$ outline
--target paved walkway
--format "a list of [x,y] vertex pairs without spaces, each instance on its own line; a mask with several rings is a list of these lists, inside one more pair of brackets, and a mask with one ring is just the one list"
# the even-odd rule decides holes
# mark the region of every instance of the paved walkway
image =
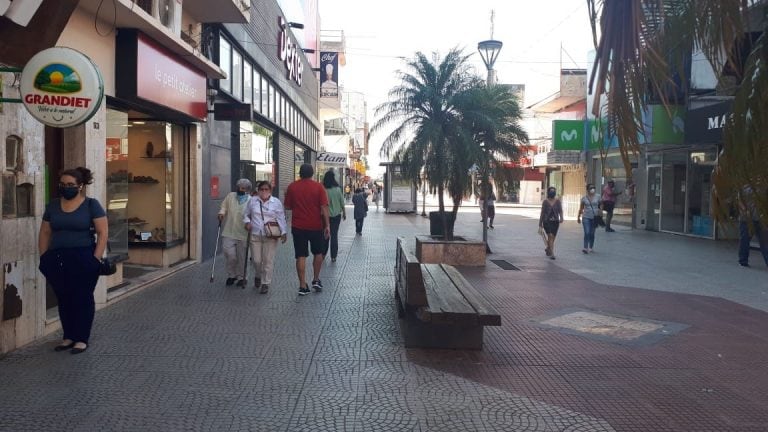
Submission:
[[[210,262],[190,268],[98,313],[91,348],[81,356],[52,352],[55,337],[0,358],[0,431],[124,430],[139,431],[617,431],[765,431],[768,420],[768,320],[766,296],[768,273],[762,266],[744,270],[736,264],[732,245],[622,229],[612,234],[598,233],[595,255],[580,254],[579,226],[567,223],[560,238],[557,262],[546,259],[535,231],[536,222],[524,216],[532,209],[501,210],[490,239],[494,259],[506,259],[521,271],[507,271],[489,262],[485,268],[460,270],[501,313],[503,326],[486,329],[486,347],[480,352],[404,349],[393,299],[394,237],[427,232],[427,220],[417,215],[388,215],[371,211],[362,237],[355,237],[352,222],[343,223],[339,262],[324,267],[325,292],[298,298],[290,245],[280,247],[273,290],[267,295],[223,285],[224,275],[218,273],[216,284],[208,284]],[[476,208],[460,214],[458,233],[481,235]]]

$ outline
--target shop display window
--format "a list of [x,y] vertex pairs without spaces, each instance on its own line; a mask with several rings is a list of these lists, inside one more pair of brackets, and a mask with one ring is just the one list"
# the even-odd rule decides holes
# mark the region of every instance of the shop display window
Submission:
[[107,144],[108,208],[110,212],[110,239],[113,233],[112,226],[121,225],[120,238],[114,242],[123,241],[129,246],[170,247],[183,242],[186,230],[185,205],[186,191],[183,180],[185,175],[185,127],[166,122],[136,118],[128,119],[128,114],[123,114],[123,122],[110,132]]
[[108,109],[107,114],[106,163],[107,170],[106,189],[106,202],[104,206],[107,213],[109,238],[108,239],[107,251],[110,256],[128,256],[128,234],[127,211],[129,188],[127,176],[122,176],[115,174],[121,170],[127,170],[128,144],[128,116],[126,112]]
[[256,123],[240,122],[241,136],[241,151],[239,167],[239,178],[245,178],[250,180],[254,185],[258,181],[266,181],[273,182],[273,170],[272,161],[273,143],[274,135],[272,131]]

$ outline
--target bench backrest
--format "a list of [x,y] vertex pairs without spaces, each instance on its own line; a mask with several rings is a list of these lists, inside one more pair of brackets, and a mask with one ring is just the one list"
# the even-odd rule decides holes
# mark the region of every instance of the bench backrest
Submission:
[[398,236],[397,241],[395,273],[396,271],[396,288],[404,305],[411,306],[423,306],[427,304],[420,264],[414,255],[408,251],[403,238]]

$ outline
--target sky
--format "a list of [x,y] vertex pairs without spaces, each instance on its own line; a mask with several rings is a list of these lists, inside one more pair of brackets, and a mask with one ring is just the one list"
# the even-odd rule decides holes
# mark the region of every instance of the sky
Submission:
[[[562,44],[562,68],[588,68],[587,54],[593,47],[591,31],[585,0],[475,0],[468,2],[429,0],[319,0],[320,30],[343,30],[346,37],[346,66],[340,67],[339,81],[345,90],[365,93],[368,101],[368,122],[375,123],[374,108],[386,100],[388,90],[397,84],[396,71],[403,66],[403,57],[412,57],[419,50],[430,56],[434,52],[444,54],[454,47],[463,48],[467,54],[474,53],[471,60],[480,76],[485,77],[487,72],[477,51],[477,42],[491,38],[491,9],[495,14],[493,38],[504,43],[495,67],[499,83],[526,85],[524,106],[528,106],[559,91],[559,74]],[[373,135],[370,140],[369,167],[378,169],[380,145],[384,137]]]

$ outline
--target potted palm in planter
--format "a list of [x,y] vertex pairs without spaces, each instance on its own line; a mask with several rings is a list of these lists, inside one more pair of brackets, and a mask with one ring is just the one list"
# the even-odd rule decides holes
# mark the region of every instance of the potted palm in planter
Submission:
[[[468,63],[469,56],[454,48],[444,57],[434,55],[432,62],[420,51],[406,63],[405,71],[400,72],[401,83],[389,91],[389,100],[376,108],[377,119],[371,130],[372,134],[379,133],[391,125],[396,127],[385,136],[380,155],[400,164],[404,173],[418,184],[425,180],[431,193],[438,196],[438,217],[430,217],[431,222],[440,224],[439,235],[417,237],[417,257],[423,262],[438,262],[462,265],[485,265],[485,246],[482,242],[454,235],[453,225],[464,195],[472,188],[469,171],[472,166],[489,167],[498,156],[508,160],[518,155],[518,143],[527,142],[527,136],[518,123],[521,117],[519,103],[509,88],[501,85],[486,87],[484,80],[475,74]],[[446,212],[445,195],[451,198],[453,206],[450,213]]]

